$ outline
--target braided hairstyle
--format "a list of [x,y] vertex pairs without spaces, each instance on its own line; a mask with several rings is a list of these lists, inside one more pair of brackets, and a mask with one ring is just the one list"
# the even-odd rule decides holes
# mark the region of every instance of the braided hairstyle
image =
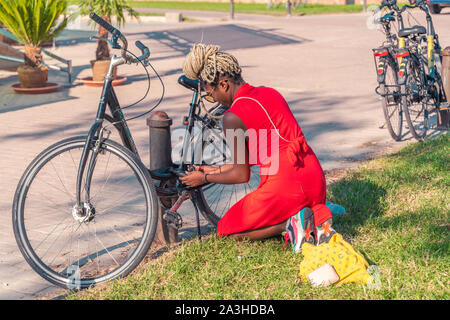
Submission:
[[199,79],[202,84],[208,84],[214,87],[218,84],[220,77],[228,77],[232,82],[237,83],[242,82],[241,69],[237,60],[235,57],[227,53],[220,51],[220,46],[216,45],[208,45],[201,43],[193,45],[183,64],[183,72],[188,78],[195,79]]

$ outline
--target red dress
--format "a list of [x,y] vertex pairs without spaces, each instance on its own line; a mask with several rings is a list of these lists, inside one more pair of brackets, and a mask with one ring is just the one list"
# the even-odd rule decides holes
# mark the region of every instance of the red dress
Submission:
[[[256,139],[249,139],[250,164],[260,165],[261,175],[261,180],[258,188],[244,197],[229,209],[218,223],[217,232],[219,236],[253,230],[278,224],[288,219],[306,206],[312,208],[316,227],[331,217],[331,212],[325,204],[326,200],[326,185],[324,173],[318,160],[312,149],[307,144],[303,134],[285,99],[276,90],[266,87],[254,87],[246,83],[240,87],[235,96],[233,106],[226,112],[231,112],[241,119],[249,132],[256,132]],[[271,139],[272,135],[279,137],[278,147]],[[274,156],[276,149],[279,149],[278,157]]]

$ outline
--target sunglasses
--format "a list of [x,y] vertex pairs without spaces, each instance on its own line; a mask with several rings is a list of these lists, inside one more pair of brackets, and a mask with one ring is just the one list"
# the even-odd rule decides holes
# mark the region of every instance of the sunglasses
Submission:
[[202,96],[202,98],[211,103],[215,103],[216,101],[215,99],[211,94],[207,93],[206,94]]

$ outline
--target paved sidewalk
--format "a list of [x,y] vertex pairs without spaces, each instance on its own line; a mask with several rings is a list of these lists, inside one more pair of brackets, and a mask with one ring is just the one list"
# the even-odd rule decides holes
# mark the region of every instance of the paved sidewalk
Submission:
[[[129,39],[130,46],[136,40],[140,40],[150,47],[154,67],[160,73],[165,85],[165,99],[157,110],[166,111],[173,120],[173,129],[181,127],[182,116],[187,114],[191,93],[176,83],[184,57],[193,42],[218,43],[225,50],[236,55],[242,66],[244,79],[253,85],[273,86],[284,95],[312,147],[326,170],[356,166],[358,160],[397,149],[413,141],[408,134],[401,143],[393,143],[386,129],[379,129],[384,121],[380,103],[374,91],[376,81],[371,48],[378,46],[383,38],[382,33],[366,28],[366,14],[308,16],[285,18],[239,15],[234,22],[222,21],[228,14],[213,19],[207,12],[197,17],[209,17],[208,22],[173,24],[163,23],[127,24],[124,33]],[[0,72],[0,139],[2,154],[0,158],[0,272],[0,299],[34,299],[43,295],[56,295],[61,291],[35,274],[25,262],[15,243],[11,222],[11,207],[15,189],[24,170],[34,157],[47,146],[66,137],[86,133],[95,116],[100,89],[81,86],[62,89],[57,93],[38,96],[15,95],[9,85],[18,81],[15,73]],[[94,58],[96,44],[85,39],[94,32],[88,29],[67,32],[59,39],[57,48],[53,52],[65,58],[73,60],[75,76],[79,79],[90,75],[90,60]],[[130,79],[125,85],[115,88],[119,99],[124,106],[134,102],[146,91],[147,83],[143,70],[132,66],[125,66],[118,71]],[[145,117],[129,123],[144,162],[148,166],[148,130]],[[156,77],[152,76],[150,97],[126,114],[135,115],[145,111],[160,98],[161,87]],[[434,15],[435,26],[443,45],[450,45],[450,20],[448,15]],[[63,83],[67,79],[62,75],[51,71],[50,81]],[[187,234],[193,224],[193,216],[187,218]],[[185,212],[192,211],[186,206]]]

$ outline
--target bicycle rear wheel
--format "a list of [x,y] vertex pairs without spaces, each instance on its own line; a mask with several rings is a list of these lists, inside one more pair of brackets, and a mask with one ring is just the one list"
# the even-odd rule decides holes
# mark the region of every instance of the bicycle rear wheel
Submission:
[[16,241],[25,259],[36,272],[51,283],[71,289],[85,288],[108,280],[124,276],[133,270],[145,256],[154,238],[157,220],[157,200],[153,184],[145,167],[137,157],[124,147],[112,141],[105,140],[101,145],[91,179],[89,199],[83,199],[83,215],[74,210],[76,203],[76,181],[80,158],[87,137],[74,137],[59,142],[49,147],[36,157],[25,171],[16,190],[13,206],[13,225]]
[[201,213],[209,222],[216,226],[218,222],[227,211],[236,203],[248,194],[255,190],[259,186],[260,180],[260,175],[259,166],[254,165],[250,167],[251,173],[251,177],[249,181],[245,183],[232,185],[216,184],[209,184],[201,188],[196,202]]
[[427,99],[423,92],[423,84],[421,80],[421,73],[420,66],[416,64],[413,60],[410,60],[407,66],[407,74],[406,83],[401,86],[402,102],[402,106],[406,121],[410,132],[415,139],[420,141],[424,139],[426,135],[428,127],[429,113],[427,106],[426,99]]
[[392,61],[388,61],[386,65],[385,76],[385,82],[380,85],[380,92],[382,96],[381,102],[386,123],[388,130],[391,136],[395,141],[399,141],[401,138],[403,117],[402,113],[402,109],[400,91],[400,87],[398,86],[397,73]]
[[[251,174],[250,179],[247,183],[228,185],[211,183],[206,185],[199,189],[198,195],[196,198],[196,203],[203,216],[212,224],[216,226],[218,222],[227,211],[237,202],[248,194],[255,190],[260,184],[260,165],[254,165],[250,167]],[[201,154],[203,163],[207,165],[217,166],[225,164],[229,158],[230,154],[223,131],[222,131],[220,121],[218,125],[211,133],[203,136],[205,140],[202,144]],[[223,110],[218,111],[223,113]]]

